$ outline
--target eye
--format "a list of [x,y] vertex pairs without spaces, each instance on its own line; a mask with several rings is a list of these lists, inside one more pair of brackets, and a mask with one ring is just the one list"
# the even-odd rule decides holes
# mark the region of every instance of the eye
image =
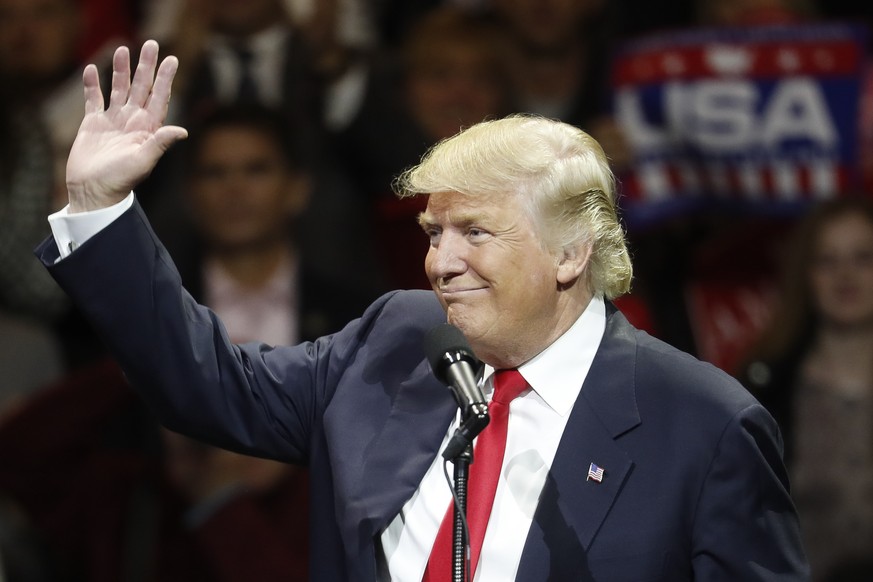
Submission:
[[490,233],[478,227],[469,227],[466,232],[468,238],[474,243],[478,242],[482,242],[490,236]]
[[429,239],[429,244],[433,246],[438,245],[439,241],[442,231],[440,228],[432,226],[427,225],[423,226],[423,230]]
[[195,175],[198,180],[206,182],[219,182],[226,179],[228,174],[227,169],[218,164],[205,164],[195,168]]
[[270,175],[278,169],[277,165],[264,160],[259,160],[248,164],[245,168],[245,172],[248,177],[259,178]]

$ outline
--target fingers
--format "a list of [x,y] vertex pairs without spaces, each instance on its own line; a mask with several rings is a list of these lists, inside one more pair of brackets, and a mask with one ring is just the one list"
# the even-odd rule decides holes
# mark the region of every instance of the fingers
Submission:
[[96,65],[90,64],[85,68],[83,75],[83,80],[85,103],[85,113],[88,114],[102,112],[104,107],[104,99],[100,88],[98,71]]
[[144,107],[147,100],[151,92],[157,63],[158,53],[158,43],[153,40],[148,40],[143,45],[141,51],[139,60],[130,89],[130,93],[128,99],[128,104],[138,107]]
[[110,109],[114,110],[119,109],[126,103],[130,89],[130,54],[127,47],[121,46],[115,52],[113,58],[113,68],[112,83],[110,97]]
[[152,90],[146,104],[146,108],[150,115],[156,119],[161,121],[166,117],[168,109],[171,92],[172,83],[178,68],[178,61],[175,57],[171,56],[164,59],[158,70]]

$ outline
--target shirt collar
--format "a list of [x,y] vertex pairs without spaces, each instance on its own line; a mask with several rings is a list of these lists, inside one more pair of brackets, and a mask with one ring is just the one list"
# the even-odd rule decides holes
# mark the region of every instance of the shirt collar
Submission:
[[[534,391],[557,413],[563,416],[569,414],[581,390],[605,331],[606,323],[606,314],[605,303],[602,297],[596,295],[589,303],[584,312],[568,330],[542,352],[518,368],[519,371]],[[494,368],[486,364],[483,377],[489,380],[486,384],[488,391],[492,390]]]
[[288,255],[283,258],[269,278],[262,286],[254,288],[243,285],[231,277],[218,261],[211,259],[204,260],[203,277],[210,301],[217,304],[240,303],[261,299],[265,301],[292,304],[294,291],[293,284],[294,273],[297,267],[295,259]]

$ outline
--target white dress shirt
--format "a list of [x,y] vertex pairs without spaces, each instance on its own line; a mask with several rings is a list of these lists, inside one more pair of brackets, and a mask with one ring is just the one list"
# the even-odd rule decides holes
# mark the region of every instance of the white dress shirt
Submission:
[[[572,327],[543,352],[518,369],[532,389],[511,402],[506,450],[491,515],[474,580],[478,582],[504,582],[515,579],[521,555],[540,495],[572,409],[605,331],[605,302],[596,296]],[[380,536],[384,555],[383,572],[387,569],[385,580],[400,582],[420,582],[442,519],[452,498],[445,476],[442,455],[437,455],[418,489]],[[493,368],[486,366],[483,387],[489,401],[493,392]],[[448,429],[440,450],[444,448],[459,422],[457,418]]]
[[[291,29],[283,24],[277,24],[248,38],[245,44],[252,54],[250,74],[257,87],[260,102],[273,107],[281,105],[283,97],[283,83],[286,54],[286,46],[290,39]],[[222,35],[214,34],[209,45],[211,49],[208,54],[209,63],[214,77],[216,93],[222,103],[232,102],[237,96],[237,90],[243,71],[238,58],[233,48],[234,41]]]
[[69,205],[52,214],[48,218],[54,239],[59,250],[59,260],[66,258],[76,249],[119,217],[133,205],[135,195],[131,192],[126,198],[114,205],[97,210],[73,214],[69,212]]

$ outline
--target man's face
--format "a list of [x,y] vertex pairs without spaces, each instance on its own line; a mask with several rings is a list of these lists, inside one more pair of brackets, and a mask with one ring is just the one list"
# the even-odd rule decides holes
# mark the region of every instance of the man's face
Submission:
[[494,63],[477,45],[460,43],[441,47],[427,63],[417,66],[411,71],[407,86],[408,103],[415,118],[435,141],[451,137],[463,126],[470,126],[500,112],[504,100],[500,83],[494,71]]
[[424,267],[434,290],[447,312],[449,322],[462,330],[479,359],[498,367],[515,366],[530,358],[554,340],[554,330],[559,329],[562,317],[557,278],[558,261],[541,243],[519,198],[513,195],[468,196],[451,192],[431,194],[420,221],[431,242]]
[[289,219],[302,209],[305,199],[305,191],[301,189],[299,181],[288,167],[278,146],[269,138],[253,129],[242,127],[215,128],[204,138],[197,154],[191,188],[191,200],[196,218],[203,234],[210,243],[224,249],[233,249],[268,243],[287,237]]
[[497,12],[508,24],[517,37],[529,50],[546,53],[561,52],[571,46],[582,37],[580,28],[590,19],[596,16],[602,8],[602,0],[496,0],[495,5]]

